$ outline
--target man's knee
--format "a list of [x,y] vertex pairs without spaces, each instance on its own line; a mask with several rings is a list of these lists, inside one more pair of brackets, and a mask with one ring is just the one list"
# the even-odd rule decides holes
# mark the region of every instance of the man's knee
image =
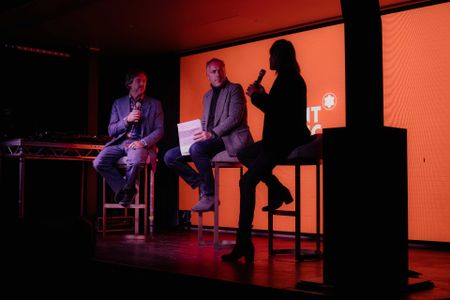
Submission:
[[99,163],[97,158],[95,158],[92,163],[93,167],[97,172],[98,170],[98,165]]
[[176,159],[176,154],[175,156],[176,150],[175,148],[171,148],[173,149],[169,149],[164,155],[163,159],[165,163],[167,166],[171,166],[174,162]]
[[136,166],[145,164],[147,160],[147,157],[148,153],[146,152],[135,150],[134,154],[129,152],[127,156],[127,165],[132,166]]
[[191,156],[195,156],[204,152],[203,148],[199,142],[192,144],[189,149],[189,152]]
[[98,156],[97,156],[92,163],[94,168],[97,172],[103,170],[105,167],[105,165],[101,158]]

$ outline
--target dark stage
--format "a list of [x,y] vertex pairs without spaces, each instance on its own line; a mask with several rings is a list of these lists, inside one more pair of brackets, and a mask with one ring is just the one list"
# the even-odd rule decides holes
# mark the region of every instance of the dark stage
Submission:
[[[255,298],[272,299],[317,299],[328,298],[319,293],[301,291],[296,288],[296,284],[300,281],[322,282],[322,260],[296,262],[293,254],[280,254],[268,257],[267,236],[261,235],[253,237],[256,250],[254,264],[247,264],[243,262],[229,263],[221,262],[221,255],[228,252],[230,248],[214,249],[212,245],[198,245],[196,229],[181,229],[156,232],[152,239],[122,233],[96,234],[95,239],[87,238],[80,228],[73,230],[55,230],[45,233],[36,228],[28,229],[15,244],[15,261],[7,278],[25,289],[12,289],[19,295],[29,288],[34,294],[48,297],[83,296],[115,296],[144,294],[151,298],[157,295],[168,297],[193,297],[202,299],[242,297],[249,293]],[[409,246],[409,269],[422,273],[419,279],[411,279],[411,282],[432,281],[436,287],[430,289],[404,294],[398,297],[386,294],[386,298],[414,299],[450,299],[450,252],[446,250],[439,250],[415,246]],[[290,248],[293,244],[293,238],[278,236],[274,241],[276,247]],[[304,249],[314,249],[314,241],[304,239],[301,244]],[[230,233],[221,233],[221,238],[234,240],[234,235]],[[370,290],[359,299],[366,299],[372,295]],[[212,233],[208,231],[205,238],[212,238]],[[82,245],[95,245],[95,251],[91,253],[91,246]]]
[[[114,235],[98,236],[96,251],[97,268],[115,273],[125,269],[130,281],[146,282],[144,289],[150,289],[157,284],[161,286],[176,282],[171,289],[167,289],[167,293],[208,298],[215,297],[209,293],[211,288],[217,296],[240,297],[245,290],[263,298],[284,299],[319,299],[324,297],[314,293],[300,291],[294,287],[300,280],[322,282],[322,260],[296,262],[293,254],[280,254],[269,257],[267,246],[267,236],[254,236],[255,249],[256,248],[254,264],[247,264],[243,262],[231,263],[221,262],[221,255],[228,252],[229,248],[215,250],[212,246],[198,246],[196,230],[176,230],[157,233],[153,240],[135,239],[133,235]],[[413,292],[400,297],[404,299],[450,299],[450,252],[416,247],[409,247],[409,268],[423,274],[417,279],[410,279],[411,283],[431,280],[436,287],[423,291]],[[293,239],[288,237],[277,237],[274,242],[276,247],[289,248],[293,246]],[[306,249],[314,249],[315,245],[314,241],[302,240],[302,247]],[[234,234],[220,234],[223,239],[234,239]],[[145,280],[146,276],[155,282]],[[364,296],[370,296],[370,291]],[[392,299],[392,294],[386,296]],[[208,237],[212,239],[211,232]]]
[[[265,234],[255,235],[253,240],[256,248],[254,264],[222,262],[221,255],[228,252],[231,248],[214,249],[212,245],[198,245],[196,228],[187,229],[157,230],[151,239],[126,233],[94,233],[92,224],[79,218],[59,220],[39,221],[28,220],[18,222],[17,231],[10,230],[4,237],[3,255],[4,269],[3,284],[6,295],[16,295],[12,298],[31,293],[35,296],[53,298],[106,296],[113,298],[143,294],[152,299],[155,295],[170,297],[194,297],[198,299],[225,298],[240,298],[250,293],[252,298],[273,299],[324,299],[332,297],[311,291],[303,291],[296,288],[298,282],[322,282],[323,259],[296,262],[293,254],[268,255],[268,240]],[[433,282],[434,288],[397,295],[387,294],[385,299],[450,299],[450,251],[415,245],[409,245],[409,269],[423,274],[417,278],[410,278],[410,283]],[[295,240],[289,236],[276,236],[274,242],[275,248],[292,248]],[[302,249],[314,249],[316,241],[304,238],[302,242]],[[373,296],[373,291],[365,291],[358,299],[380,299]],[[234,240],[234,233],[221,232],[220,239]],[[208,240],[212,240],[212,232],[208,229],[203,235]],[[355,249],[356,244],[351,244],[348,249]],[[389,244],[382,248],[389,252]],[[380,275],[380,284],[384,281]]]

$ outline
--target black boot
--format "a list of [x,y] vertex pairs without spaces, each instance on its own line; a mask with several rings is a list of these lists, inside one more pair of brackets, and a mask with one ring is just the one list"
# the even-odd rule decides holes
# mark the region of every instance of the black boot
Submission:
[[245,262],[253,262],[254,260],[254,253],[255,251],[254,246],[251,240],[252,239],[249,239],[245,241],[240,241],[238,240],[233,249],[230,253],[222,255],[222,260],[225,261],[231,262],[232,261],[236,261],[243,257],[245,258]]
[[284,186],[280,186],[282,187],[275,189],[277,190],[269,189],[268,201],[268,205],[263,207],[261,211],[273,211],[281,207],[283,203],[288,204],[292,202],[294,200],[289,190]]

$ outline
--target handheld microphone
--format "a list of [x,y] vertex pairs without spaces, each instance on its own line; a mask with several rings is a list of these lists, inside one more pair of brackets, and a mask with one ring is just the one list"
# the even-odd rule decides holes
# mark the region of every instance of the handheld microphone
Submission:
[[137,110],[141,110],[142,105],[140,101],[136,101],[135,106],[134,104],[134,109]]
[[[134,106],[134,110],[138,110],[141,111],[142,106],[141,101],[136,101],[135,105]],[[135,120],[135,123],[138,123],[139,121],[140,120]]]
[[[138,118],[140,119],[136,120],[132,123],[130,131],[127,134],[128,138],[130,138],[134,139],[140,137],[140,129],[141,131],[140,120],[142,119]],[[141,111],[141,109],[142,105],[140,101],[136,101],[134,105],[133,110],[136,110]]]
[[260,85],[261,82],[263,78],[266,73],[266,70],[265,69],[261,69],[259,73],[257,78],[254,83],[256,85]]

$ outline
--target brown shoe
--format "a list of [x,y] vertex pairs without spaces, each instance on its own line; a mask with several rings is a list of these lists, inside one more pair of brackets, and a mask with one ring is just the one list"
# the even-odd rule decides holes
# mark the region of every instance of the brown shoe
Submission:
[[214,196],[210,196],[202,195],[200,198],[199,202],[193,206],[191,210],[195,212],[209,211],[213,211],[214,209]]

